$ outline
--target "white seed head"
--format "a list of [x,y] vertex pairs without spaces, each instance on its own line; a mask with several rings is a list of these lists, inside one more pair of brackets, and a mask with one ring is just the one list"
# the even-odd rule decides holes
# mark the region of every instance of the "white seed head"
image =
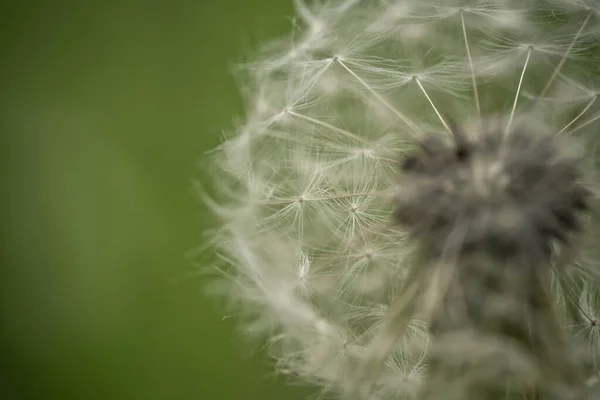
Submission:
[[[583,147],[590,172],[595,169],[595,142],[600,124],[600,74],[598,44],[600,37],[600,3],[594,0],[327,0],[309,4],[295,0],[299,27],[292,37],[271,42],[245,69],[244,87],[246,115],[220,146],[209,154],[216,187],[209,203],[220,224],[211,239],[220,256],[220,279],[211,284],[247,316],[241,325],[244,332],[265,337],[281,371],[340,395],[351,394],[367,399],[417,398],[427,373],[428,321],[416,310],[408,316],[402,332],[390,332],[401,293],[410,295],[419,265],[412,236],[395,221],[395,200],[399,194],[409,197],[411,188],[402,179],[399,160],[415,151],[421,140],[431,134],[449,143],[456,126],[469,138],[476,140],[486,126],[501,130],[506,135],[566,136]],[[593,245],[583,240],[582,253],[555,268],[552,284],[556,306],[567,331],[584,338],[591,354],[600,355],[600,330],[599,271]],[[500,167],[486,169],[501,187],[508,185]],[[375,360],[381,364],[377,372],[367,376],[356,373]],[[448,181],[444,189],[449,192],[462,189]],[[592,234],[597,224],[591,215],[589,224]],[[577,154],[563,149],[561,158]],[[598,189],[587,183],[592,194]]]

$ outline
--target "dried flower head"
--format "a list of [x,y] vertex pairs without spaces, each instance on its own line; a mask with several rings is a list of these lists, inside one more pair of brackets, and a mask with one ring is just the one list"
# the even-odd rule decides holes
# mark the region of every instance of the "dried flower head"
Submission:
[[598,229],[595,211],[596,130],[600,119],[598,45],[600,37],[600,5],[594,0],[361,0],[321,1],[309,5],[297,0],[298,28],[293,37],[273,42],[245,70],[246,115],[233,133],[210,154],[216,190],[207,201],[221,222],[210,238],[222,261],[216,268],[221,277],[210,286],[243,312],[242,331],[264,337],[280,371],[334,394],[367,399],[429,398],[505,398],[511,394],[548,397],[578,396],[598,372],[596,359],[600,352],[600,271],[593,237]]

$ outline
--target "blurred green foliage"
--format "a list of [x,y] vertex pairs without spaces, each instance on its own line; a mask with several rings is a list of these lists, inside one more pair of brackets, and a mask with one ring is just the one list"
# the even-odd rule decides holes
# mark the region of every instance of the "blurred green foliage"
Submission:
[[231,68],[266,39],[289,31],[292,1],[271,0],[167,1],[60,1],[4,2],[0,7],[0,106],[2,198],[2,270],[0,278],[0,399],[301,399],[311,392],[289,387],[269,376],[269,361],[235,334],[235,320],[222,320],[221,310],[201,293],[202,282],[193,276],[193,267],[185,253],[199,245],[206,216],[193,190],[192,181],[200,175],[197,162],[203,152],[219,143],[219,135],[243,109]]

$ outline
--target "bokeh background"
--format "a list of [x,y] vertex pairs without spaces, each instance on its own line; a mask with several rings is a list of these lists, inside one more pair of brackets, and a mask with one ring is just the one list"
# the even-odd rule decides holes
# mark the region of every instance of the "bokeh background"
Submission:
[[235,319],[223,319],[223,309],[201,292],[203,284],[187,254],[202,244],[201,232],[208,218],[194,191],[193,180],[203,177],[198,165],[203,152],[219,144],[219,136],[243,110],[232,68],[266,40],[291,30],[292,0],[70,1],[1,2],[0,11],[0,156],[2,183],[0,197],[1,228],[0,321],[0,399],[301,399],[312,393],[310,389],[294,387],[270,375],[270,365],[258,346],[249,345],[235,333]]

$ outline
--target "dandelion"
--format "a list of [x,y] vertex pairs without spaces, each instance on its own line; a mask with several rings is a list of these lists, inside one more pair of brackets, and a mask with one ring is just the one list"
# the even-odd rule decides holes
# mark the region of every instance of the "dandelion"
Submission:
[[586,387],[599,379],[600,270],[595,239],[599,220],[596,215],[596,131],[600,128],[599,69],[600,5],[594,0],[350,0],[307,3],[296,0],[298,27],[292,37],[271,42],[245,69],[246,116],[209,156],[215,185],[207,201],[220,222],[209,238],[219,257],[212,286],[242,314],[241,331],[264,339],[278,371],[342,398],[375,399],[584,398]]

